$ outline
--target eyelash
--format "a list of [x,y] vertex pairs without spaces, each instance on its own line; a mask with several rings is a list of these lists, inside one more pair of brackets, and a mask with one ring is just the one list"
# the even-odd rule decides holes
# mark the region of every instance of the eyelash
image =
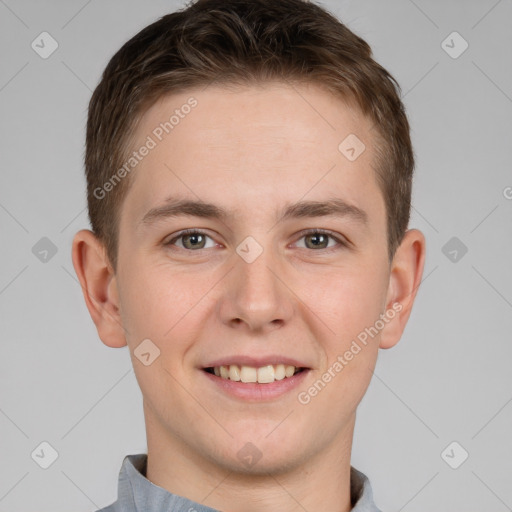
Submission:
[[[336,247],[326,248],[316,250],[314,249],[308,249],[317,252],[329,253],[343,248],[348,247],[348,243],[338,237],[331,231],[322,229],[312,228],[302,232],[299,240],[308,235],[316,234],[326,235],[340,244]],[[205,236],[212,239],[210,235],[200,229],[195,229],[191,228],[180,232],[174,237],[164,244],[166,247],[174,245],[174,242],[187,235],[192,234],[197,234]],[[194,250],[178,247],[180,249],[190,252],[198,252],[205,249],[200,249]]]

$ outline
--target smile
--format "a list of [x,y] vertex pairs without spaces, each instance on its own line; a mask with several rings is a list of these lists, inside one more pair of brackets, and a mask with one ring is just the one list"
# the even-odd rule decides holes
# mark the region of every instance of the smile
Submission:
[[205,368],[205,371],[220,378],[237,382],[267,384],[289,378],[305,369],[291,365],[283,364],[267,365],[259,367],[233,364],[234,365],[225,365]]

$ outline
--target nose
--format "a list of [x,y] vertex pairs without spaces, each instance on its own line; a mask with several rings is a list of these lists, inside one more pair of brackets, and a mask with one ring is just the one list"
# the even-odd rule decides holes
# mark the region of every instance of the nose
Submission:
[[286,278],[279,263],[272,253],[270,249],[265,249],[255,260],[249,263],[241,257],[236,256],[233,270],[227,275],[223,284],[224,288],[220,301],[220,315],[223,323],[233,328],[264,332],[273,330],[281,327],[289,321],[294,311],[294,295],[286,283]]

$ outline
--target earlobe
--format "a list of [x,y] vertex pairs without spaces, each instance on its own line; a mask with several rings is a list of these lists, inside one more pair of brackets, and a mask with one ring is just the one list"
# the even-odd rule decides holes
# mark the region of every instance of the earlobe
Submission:
[[394,311],[393,318],[386,326],[381,333],[381,339],[379,347],[385,349],[393,347],[400,340],[412,310],[413,305],[421,280],[423,273],[426,249],[425,237],[422,232],[416,229],[410,229],[405,234],[401,243],[396,252],[392,263],[386,303],[386,311]]
[[72,259],[74,268],[80,282],[86,305],[95,324],[100,338],[106,346],[117,348],[127,345],[124,328],[121,320],[117,284],[117,279],[108,260],[104,246],[92,231],[84,229],[75,234],[72,247]]

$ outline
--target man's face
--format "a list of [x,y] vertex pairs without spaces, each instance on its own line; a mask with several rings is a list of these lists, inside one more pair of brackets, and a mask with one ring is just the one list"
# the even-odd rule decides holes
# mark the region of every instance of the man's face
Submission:
[[[137,128],[134,149],[146,143],[148,135],[156,144],[133,170],[131,185],[121,209],[116,283],[121,315],[135,371],[144,399],[148,436],[162,444],[171,442],[202,459],[230,469],[265,472],[294,467],[351,437],[356,408],[368,386],[377,357],[380,332],[374,336],[341,368],[333,364],[348,351],[363,330],[372,327],[388,307],[389,265],[387,247],[385,206],[372,165],[374,161],[373,138],[369,122],[339,99],[315,86],[267,85],[263,88],[249,87],[235,90],[212,86],[164,98],[148,110]],[[178,200],[202,201],[225,211],[224,217],[191,214],[147,215],[149,211]],[[287,209],[299,202],[328,202],[336,199],[348,206],[326,216],[317,208],[296,208],[284,216]],[[151,355],[157,346],[161,354],[147,366],[133,353],[146,338]],[[367,147],[354,161],[353,138],[340,151],[339,144],[352,133]],[[260,379],[277,381],[263,383],[237,382],[236,365],[249,367],[241,370],[243,380],[253,380],[260,367],[276,366],[259,371]],[[157,128],[174,114],[180,108],[179,120],[168,133]],[[305,368],[294,376],[282,378],[282,365]],[[315,392],[309,389],[330,370],[331,380]],[[198,104],[192,108],[180,109],[193,96]],[[253,465],[245,455],[261,458]],[[181,237],[183,229],[194,231]]]

